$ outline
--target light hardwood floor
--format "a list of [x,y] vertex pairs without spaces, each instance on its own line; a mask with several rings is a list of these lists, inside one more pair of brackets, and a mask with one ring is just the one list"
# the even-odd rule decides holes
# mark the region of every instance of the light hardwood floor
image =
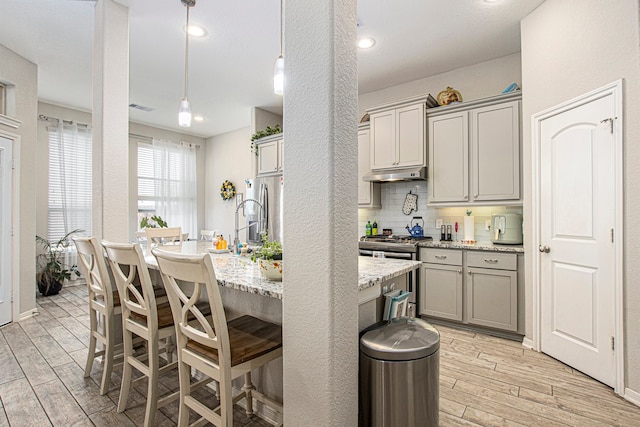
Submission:
[[[524,349],[519,343],[482,334],[437,326],[441,333],[440,384],[440,426],[518,426],[595,425],[640,426],[640,409],[614,394],[610,388],[545,355]],[[115,373],[108,396],[98,395],[101,366],[95,366],[90,379],[82,378],[88,340],[86,292],[84,285],[66,286],[58,296],[36,299],[41,313],[36,317],[0,328],[0,426],[67,426],[72,425],[129,426],[142,424],[146,391],[143,383],[130,398],[129,407],[122,415],[115,412],[119,389],[119,379]],[[159,410],[155,425],[174,426],[177,418],[177,406],[173,404]],[[258,427],[271,425],[258,417],[247,418],[241,408],[236,408],[234,426]],[[161,383],[163,388],[177,389],[177,376],[165,378]]]

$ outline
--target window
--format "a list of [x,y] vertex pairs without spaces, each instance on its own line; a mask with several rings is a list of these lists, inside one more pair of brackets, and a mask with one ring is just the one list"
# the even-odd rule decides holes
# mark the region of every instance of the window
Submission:
[[48,212],[48,240],[58,240],[72,230],[81,229],[90,235],[92,231],[92,139],[90,126],[61,121],[57,125],[48,127],[49,143],[49,189]]
[[170,226],[181,226],[184,233],[190,233],[190,236],[197,236],[196,166],[196,148],[190,144],[158,140],[154,139],[153,143],[138,141],[138,174],[138,225],[144,216],[160,215]]

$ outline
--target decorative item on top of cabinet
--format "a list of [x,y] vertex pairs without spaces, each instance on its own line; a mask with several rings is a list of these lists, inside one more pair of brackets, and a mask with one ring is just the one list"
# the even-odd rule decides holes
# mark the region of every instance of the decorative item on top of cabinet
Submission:
[[282,174],[283,138],[283,134],[279,133],[274,135],[262,138],[259,140],[255,141],[258,155],[258,160],[257,177],[278,175]]
[[504,205],[518,205],[522,203],[520,195],[520,143],[520,105],[521,93],[515,92],[484,99],[433,109],[427,110],[429,156],[428,181],[429,193],[428,204],[441,206],[482,205],[490,205],[499,202]]
[[438,93],[437,100],[438,104],[442,106],[457,102],[462,102],[462,96],[459,91],[458,91],[448,86],[447,85],[446,89]]
[[372,108],[367,110],[370,116],[371,144],[371,170],[378,170],[426,166],[425,113],[426,95],[420,96]]
[[370,167],[370,133],[369,122],[358,125],[358,208],[381,208],[381,184],[362,180],[363,177],[371,172]]

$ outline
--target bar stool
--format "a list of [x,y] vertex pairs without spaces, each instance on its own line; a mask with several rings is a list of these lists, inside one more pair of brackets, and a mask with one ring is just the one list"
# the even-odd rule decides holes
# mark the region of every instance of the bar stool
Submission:
[[[158,399],[158,376],[169,371],[177,366],[177,362],[172,362],[175,345],[173,339],[175,330],[169,302],[160,303],[156,298],[160,295],[153,286],[147,265],[139,244],[122,244],[103,241],[102,244],[106,250],[110,266],[114,276],[122,304],[123,339],[124,345],[124,367],[117,412],[124,412],[131,385],[147,378],[148,384],[144,427],[153,425],[157,409],[179,398],[179,391],[169,393]],[[146,341],[147,353],[142,355],[134,355],[133,341],[134,335]],[[166,352],[168,364],[160,368],[159,363],[159,355],[162,351]],[[145,375],[132,381],[132,367]],[[160,340],[164,340],[164,347],[160,348]]]
[[[102,396],[108,391],[108,387],[114,367],[120,367],[121,363],[115,364],[114,359],[116,346],[114,333],[115,329],[114,316],[122,313],[118,293],[113,289],[101,246],[95,237],[89,237],[85,238],[75,237],[74,241],[77,249],[79,263],[87,284],[89,304],[90,330],[90,337],[88,353],[84,376],[89,378],[95,358],[103,356],[103,372],[100,390]],[[104,330],[100,331],[98,327],[98,319],[100,315],[104,320]],[[103,350],[96,351],[97,341],[103,345]]]
[[147,244],[150,248],[154,244],[178,244],[183,242],[184,238],[181,227],[170,227],[168,228],[146,228],[145,231],[147,239]]
[[[194,424],[200,425],[207,420],[217,426],[231,427],[233,423],[233,404],[245,398],[248,415],[253,412],[253,398],[281,413],[283,406],[257,391],[251,382],[251,370],[258,368],[282,356],[282,330],[280,326],[246,315],[227,322],[211,258],[208,254],[200,255],[186,255],[173,253],[156,248],[151,251],[157,260],[169,299],[176,327],[180,390],[179,427],[188,425],[190,409],[202,417]],[[189,382],[191,367],[219,382],[220,405],[211,410],[191,394],[192,388]],[[207,319],[194,303],[201,298],[206,298],[211,308],[212,320]],[[236,396],[232,396],[232,380],[242,375],[245,377],[245,385]],[[193,292],[187,296],[177,281],[193,284]],[[190,325],[186,321],[190,312],[198,320],[198,325]]]

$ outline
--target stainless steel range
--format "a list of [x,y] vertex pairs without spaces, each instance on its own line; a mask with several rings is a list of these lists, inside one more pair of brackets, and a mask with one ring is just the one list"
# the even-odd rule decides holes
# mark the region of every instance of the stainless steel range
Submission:
[[[418,243],[422,241],[431,241],[433,237],[427,236],[418,238],[408,235],[377,235],[373,236],[361,236],[359,243],[359,254],[362,256],[373,256],[373,252],[382,252],[385,258],[391,258],[411,260],[417,260],[418,248]],[[419,269],[415,269],[409,274],[408,289],[411,293],[409,302],[415,305],[419,301],[418,296],[418,273]],[[415,307],[417,314],[420,307]]]

